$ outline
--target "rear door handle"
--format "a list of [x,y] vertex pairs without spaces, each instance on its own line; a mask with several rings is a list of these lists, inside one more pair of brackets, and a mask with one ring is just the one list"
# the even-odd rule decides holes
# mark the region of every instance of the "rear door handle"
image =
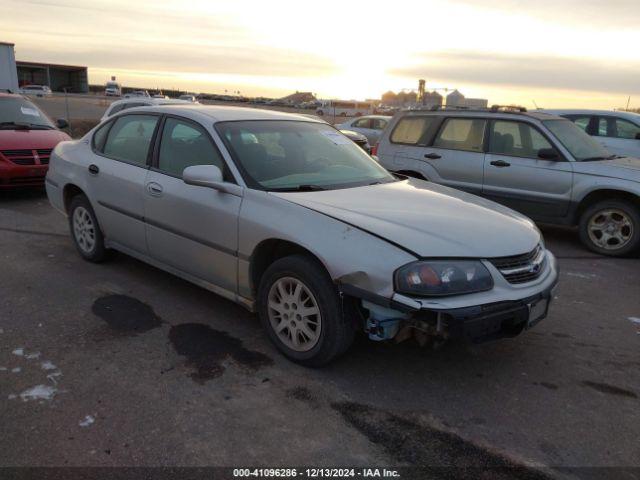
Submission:
[[440,159],[441,157],[442,156],[436,153],[428,153],[424,155],[424,158],[433,159]]
[[88,170],[91,174],[96,175],[99,173],[99,168],[97,165],[93,164],[91,164],[90,166],[89,164]]
[[151,182],[146,185],[146,187],[148,192],[153,196],[161,196],[163,192],[163,189],[161,185],[155,182]]
[[491,165],[501,168],[503,167],[507,167],[511,166],[511,164],[503,160],[498,160],[490,162]]

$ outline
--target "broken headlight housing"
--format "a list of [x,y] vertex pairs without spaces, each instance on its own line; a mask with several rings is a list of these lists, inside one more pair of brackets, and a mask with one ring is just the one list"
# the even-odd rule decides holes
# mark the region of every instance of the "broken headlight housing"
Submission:
[[427,260],[410,263],[398,269],[395,274],[395,288],[398,293],[420,296],[442,296],[474,293],[489,290],[494,286],[493,279],[489,271],[480,261],[468,260]]

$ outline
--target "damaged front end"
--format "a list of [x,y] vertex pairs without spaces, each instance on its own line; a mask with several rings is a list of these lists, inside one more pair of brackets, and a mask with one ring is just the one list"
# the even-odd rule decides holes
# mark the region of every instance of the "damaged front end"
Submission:
[[349,296],[359,301],[364,331],[372,341],[393,341],[397,343],[413,338],[422,346],[429,344],[437,345],[447,340],[464,339],[477,343],[516,336],[525,330],[532,327],[546,317],[555,283],[543,291],[535,295],[515,301],[505,301],[461,308],[437,310],[423,307],[421,302],[405,297],[402,302],[396,300],[384,298],[353,286],[343,284],[339,286],[341,293]]

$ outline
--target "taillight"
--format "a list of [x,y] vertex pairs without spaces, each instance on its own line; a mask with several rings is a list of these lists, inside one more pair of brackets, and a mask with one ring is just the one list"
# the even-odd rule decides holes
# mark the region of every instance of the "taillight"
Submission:
[[371,155],[376,156],[378,152],[379,142],[376,142],[374,146],[372,147],[371,151]]

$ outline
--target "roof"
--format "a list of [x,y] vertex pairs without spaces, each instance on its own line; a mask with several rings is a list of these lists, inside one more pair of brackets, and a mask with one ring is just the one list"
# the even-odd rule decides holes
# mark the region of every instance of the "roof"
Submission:
[[20,66],[39,67],[49,67],[69,69],[84,70],[89,68],[86,66],[71,65],[57,64],[45,62],[36,62],[24,61],[16,60],[16,64],[19,68]]
[[570,115],[574,114],[597,115],[615,115],[624,118],[632,119],[636,121],[640,120],[640,114],[633,112],[629,112],[621,110],[606,110],[584,109],[543,109],[542,112],[558,115]]
[[[196,116],[202,118],[208,118],[216,122],[228,121],[271,120],[288,120],[313,121],[319,123],[326,123],[319,119],[314,119],[313,117],[300,114],[293,114],[272,110],[229,106],[207,105],[194,104],[185,100],[183,104],[158,105],[153,107],[154,111],[160,111],[164,113],[179,113],[188,116]],[[137,107],[126,112],[143,110],[150,107]]]
[[11,47],[15,46],[15,44],[10,42],[6,42],[0,41],[0,45],[9,46],[13,46]]
[[415,109],[406,109],[401,111],[410,114],[418,114],[457,116],[498,116],[505,118],[516,116],[522,116],[540,120],[546,120],[557,119],[559,115],[548,112],[538,111],[497,110],[493,110],[489,108],[459,108],[437,109],[425,108],[423,109],[417,108]]

